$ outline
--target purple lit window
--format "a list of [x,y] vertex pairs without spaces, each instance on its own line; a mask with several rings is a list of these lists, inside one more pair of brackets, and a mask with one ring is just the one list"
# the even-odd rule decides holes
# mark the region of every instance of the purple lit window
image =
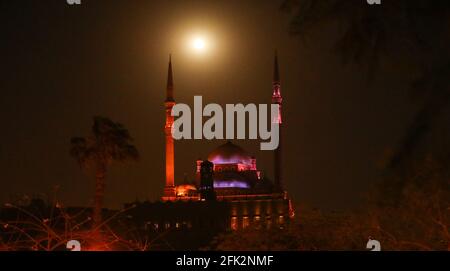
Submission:
[[224,181],[218,180],[220,181],[214,181],[214,188],[249,188],[249,186],[246,182],[234,180]]

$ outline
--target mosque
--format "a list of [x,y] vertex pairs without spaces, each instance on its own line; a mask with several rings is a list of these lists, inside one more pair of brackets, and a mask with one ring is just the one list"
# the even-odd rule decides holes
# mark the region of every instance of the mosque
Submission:
[[[279,222],[284,222],[283,218],[293,216],[293,211],[288,196],[282,185],[282,147],[281,138],[278,148],[274,152],[274,183],[262,176],[260,171],[257,167],[256,157],[249,155],[245,150],[229,141],[213,150],[207,157],[207,161],[211,162],[213,167],[213,187],[216,199],[220,201],[227,201],[239,205],[259,202],[257,210],[253,210],[254,216],[261,218],[261,208],[265,207],[265,215],[275,211],[268,211],[275,207]],[[201,200],[201,166],[203,162],[200,158],[196,162],[196,174],[195,183],[186,183],[174,184],[174,144],[172,134],[172,129],[174,118],[171,114],[172,109],[175,104],[173,74],[171,57],[169,59],[165,106],[166,114],[166,120],[164,129],[166,145],[166,176],[164,193],[162,197],[162,201],[172,201]],[[275,53],[272,89],[272,103],[279,105],[279,117],[275,120],[279,125],[281,136],[282,117],[281,110],[282,102],[281,87],[277,55]]]
[[171,114],[172,109],[175,104],[172,62],[169,58],[165,106],[166,118],[164,130],[165,134],[165,185],[160,202],[136,202],[125,206],[133,206],[128,213],[129,219],[142,230],[157,232],[170,232],[169,238],[178,245],[178,249],[189,249],[198,247],[205,244],[220,232],[232,230],[241,230],[251,226],[261,228],[284,228],[294,215],[294,210],[287,192],[283,187],[282,156],[282,115],[281,109],[282,101],[280,80],[277,55],[275,53],[271,103],[279,105],[279,117],[273,120],[279,124],[280,135],[278,148],[274,152],[274,177],[273,181],[262,175],[257,163],[257,159],[242,148],[229,141],[219,146],[213,150],[202,159],[196,160],[195,179],[191,182],[183,181],[175,184],[174,171],[174,157],[175,153],[172,129],[174,118]]

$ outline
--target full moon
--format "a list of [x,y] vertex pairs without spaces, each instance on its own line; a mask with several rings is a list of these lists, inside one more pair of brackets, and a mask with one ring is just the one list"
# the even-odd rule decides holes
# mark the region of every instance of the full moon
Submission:
[[199,53],[206,51],[207,47],[207,43],[205,39],[206,38],[200,37],[194,37],[191,42],[191,46],[193,50]]

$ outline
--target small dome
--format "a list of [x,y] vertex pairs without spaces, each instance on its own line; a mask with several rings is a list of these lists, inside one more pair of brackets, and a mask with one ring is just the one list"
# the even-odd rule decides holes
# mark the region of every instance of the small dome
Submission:
[[176,188],[176,195],[179,196],[187,196],[194,191],[198,190],[197,189],[194,185],[188,184],[183,184],[181,185],[177,185]]
[[177,185],[176,188],[178,189],[193,190],[197,190],[197,189],[194,185],[190,184],[180,184],[182,185]]
[[234,164],[238,163],[247,164],[251,164],[251,156],[247,154],[245,150],[229,141],[224,144],[219,146],[208,155],[208,160],[216,164]]

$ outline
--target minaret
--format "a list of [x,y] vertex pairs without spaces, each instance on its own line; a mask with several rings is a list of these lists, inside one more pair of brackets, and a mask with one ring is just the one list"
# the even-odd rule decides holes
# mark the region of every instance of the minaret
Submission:
[[274,153],[274,173],[275,189],[279,192],[283,191],[283,187],[282,164],[282,105],[281,86],[279,72],[277,52],[275,52],[274,65],[273,77],[272,88],[272,104],[279,104],[279,108],[278,117],[272,121],[279,124],[279,144],[277,148]]
[[168,200],[175,199],[176,193],[175,195],[174,174],[174,141],[172,135],[172,130],[174,118],[171,114],[173,106],[175,105],[175,101],[173,97],[173,88],[174,90],[172,68],[171,57],[169,54],[169,59],[168,74],[166,92],[165,108],[166,114],[166,119],[164,131],[165,131],[166,153],[165,157],[166,159],[166,182],[165,184],[163,200]]

